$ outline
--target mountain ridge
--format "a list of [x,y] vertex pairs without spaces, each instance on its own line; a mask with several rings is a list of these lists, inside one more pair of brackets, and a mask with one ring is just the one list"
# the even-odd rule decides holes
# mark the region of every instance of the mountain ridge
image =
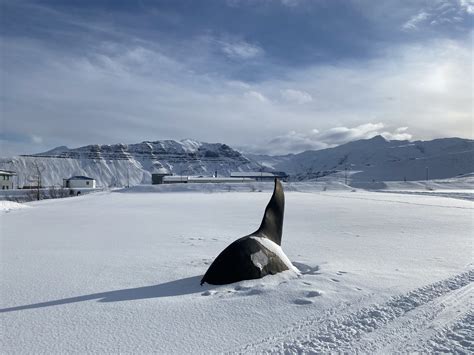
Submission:
[[152,173],[157,170],[165,169],[174,174],[191,175],[212,175],[216,172],[220,175],[228,176],[233,171],[247,171],[261,169],[260,165],[248,159],[240,153],[223,143],[211,143],[201,142],[189,139],[184,139],[180,141],[174,140],[145,141],[134,144],[120,144],[104,145],[94,144],[71,149],[64,146],[57,147],[45,152],[21,156],[1,161],[2,165],[18,172],[18,186],[28,184],[35,169],[35,164],[40,164],[45,170],[43,178],[43,185],[58,185],[62,183],[62,179],[75,175],[87,175],[96,179],[99,186],[126,186],[144,183],[150,183]]
[[387,140],[380,135],[369,139],[352,141],[336,147],[313,151],[306,151],[289,157],[284,155],[279,163],[277,157],[272,158],[277,162],[271,166],[277,170],[285,170],[297,180],[307,180],[333,174],[337,172],[350,170],[350,181],[387,181],[420,180],[426,179],[426,168],[428,168],[428,178],[448,178],[474,171],[474,141],[457,137],[449,138],[441,138],[428,141]]
[[152,172],[163,168],[174,174],[211,176],[216,172],[221,176],[229,176],[232,171],[273,170],[287,172],[293,181],[309,180],[325,178],[341,178],[341,173],[349,183],[357,184],[363,182],[386,181],[421,180],[428,178],[448,178],[474,172],[474,141],[457,137],[449,138],[440,138],[429,141],[388,140],[381,136],[376,136],[369,139],[352,141],[332,148],[305,151],[297,154],[275,155],[243,154],[223,143],[209,143],[197,141],[192,139],[145,141],[133,144],[94,144],[76,148],[60,146],[45,152],[0,160],[2,168],[18,172],[18,186],[29,183],[35,165],[39,162],[45,171],[44,184],[57,185],[70,175],[87,175],[95,178],[100,186],[124,186],[150,182]]

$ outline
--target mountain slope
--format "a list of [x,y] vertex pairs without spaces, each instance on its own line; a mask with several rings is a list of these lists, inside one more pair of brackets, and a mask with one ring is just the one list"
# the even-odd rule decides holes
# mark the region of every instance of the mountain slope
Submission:
[[8,168],[18,173],[17,182],[18,186],[29,184],[34,178],[36,163],[42,171],[42,184],[46,186],[62,184],[62,179],[75,175],[85,175],[95,178],[99,186],[117,186],[134,185],[142,183],[150,183],[152,171],[163,168],[175,174],[192,175],[213,175],[216,170],[219,175],[228,176],[233,171],[247,171],[261,168],[258,164],[251,161],[225,144],[217,143],[205,143],[187,139],[182,141],[168,140],[150,142],[146,141],[138,144],[92,145],[71,149],[64,147],[59,147],[43,153],[17,157],[0,162],[3,168]]
[[355,141],[337,147],[316,151],[309,151],[281,156],[262,156],[250,154],[245,156],[225,144],[197,142],[189,139],[180,141],[168,140],[150,142],[146,141],[138,144],[92,145],[72,149],[62,146],[43,153],[0,160],[0,168],[16,171],[18,175],[15,185],[21,186],[32,183],[36,171],[35,164],[40,167],[44,186],[57,185],[62,183],[62,179],[75,175],[86,175],[95,178],[100,186],[123,186],[150,183],[152,171],[163,168],[177,175],[212,175],[216,170],[219,176],[229,176],[232,171],[271,170],[284,171],[290,174],[292,180],[310,180],[327,176],[331,179],[343,179],[347,176],[348,182],[355,186],[364,186],[367,182],[380,181],[393,181],[434,179],[444,179],[474,172],[474,140],[455,138],[436,139],[431,141],[388,141],[379,135],[371,139]]
[[289,160],[286,155],[278,163],[278,157],[273,158],[276,163],[272,166],[277,170],[283,170],[290,174],[295,180],[307,180],[348,170],[352,182],[382,181],[425,180],[428,172],[428,179],[453,177],[462,174],[474,172],[474,141],[465,139],[455,138],[436,139],[431,141],[388,141],[379,135],[371,139],[355,141],[333,148],[316,151],[307,151],[293,156]]

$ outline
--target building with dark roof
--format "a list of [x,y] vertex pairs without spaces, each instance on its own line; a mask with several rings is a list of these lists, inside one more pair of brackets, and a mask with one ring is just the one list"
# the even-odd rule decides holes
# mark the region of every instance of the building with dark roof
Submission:
[[85,176],[73,176],[67,179],[63,179],[63,187],[68,188],[96,188],[96,180],[92,178]]

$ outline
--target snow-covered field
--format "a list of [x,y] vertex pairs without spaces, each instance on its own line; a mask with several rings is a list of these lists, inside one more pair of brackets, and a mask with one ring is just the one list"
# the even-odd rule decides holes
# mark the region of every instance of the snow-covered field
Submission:
[[297,277],[287,273],[225,286],[200,286],[199,281],[214,257],[233,240],[254,231],[258,226],[271,193],[269,186],[257,186],[250,191],[220,190],[163,192],[159,189],[132,189],[127,192],[103,192],[80,197],[27,203],[29,207],[0,213],[1,253],[1,332],[3,353],[77,353],[94,352],[135,353],[284,352],[340,351],[380,353],[414,351],[474,351],[472,300],[474,273],[472,269],[473,218],[474,204],[470,201],[436,196],[329,189],[301,192],[289,185],[286,192],[286,210],[282,248],[303,274]]

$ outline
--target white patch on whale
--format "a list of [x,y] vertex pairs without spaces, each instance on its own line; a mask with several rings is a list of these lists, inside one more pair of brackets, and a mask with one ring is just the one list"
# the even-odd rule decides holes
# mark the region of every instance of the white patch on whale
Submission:
[[[250,236],[250,238],[255,240],[261,245],[269,250],[278,256],[281,260],[287,267],[290,270],[294,272],[299,275],[300,271],[293,265],[280,246],[274,242],[267,238]],[[255,255],[260,253],[264,254],[260,250],[258,253],[252,254],[252,262],[253,260],[255,266],[260,267],[255,264],[253,257]]]
[[268,264],[268,258],[261,250],[251,255],[251,259],[254,265],[261,270]]

